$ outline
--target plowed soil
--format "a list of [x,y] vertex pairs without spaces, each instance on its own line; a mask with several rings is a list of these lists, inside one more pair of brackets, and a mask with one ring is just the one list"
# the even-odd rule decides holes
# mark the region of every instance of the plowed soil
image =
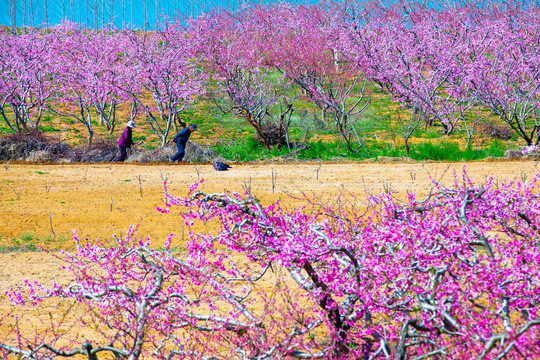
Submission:
[[[501,179],[531,179],[538,170],[534,160],[521,161],[499,161],[460,163],[427,162],[395,163],[285,163],[232,164],[232,169],[227,172],[217,172],[209,165],[144,165],[108,164],[54,165],[8,164],[0,165],[0,238],[5,240],[31,234],[39,238],[71,239],[73,229],[82,237],[111,237],[113,233],[124,233],[130,225],[139,225],[138,235],[151,237],[154,244],[161,244],[170,232],[179,232],[179,217],[175,214],[160,214],[155,208],[163,204],[163,179],[167,179],[170,193],[176,196],[187,196],[189,186],[195,182],[204,179],[200,189],[207,192],[222,192],[226,190],[244,192],[248,186],[264,205],[281,199],[284,204],[291,205],[300,202],[288,196],[315,193],[337,194],[342,189],[357,195],[359,202],[367,192],[378,193],[389,187],[397,194],[405,195],[407,191],[426,193],[431,185],[430,177],[449,184],[454,181],[454,171],[460,175],[465,166],[468,174],[475,181],[483,181],[488,175]],[[272,186],[272,172],[275,176],[274,190]]]

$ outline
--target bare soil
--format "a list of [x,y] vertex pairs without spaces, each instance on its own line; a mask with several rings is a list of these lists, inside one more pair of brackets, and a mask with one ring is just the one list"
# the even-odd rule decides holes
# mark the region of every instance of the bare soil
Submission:
[[[82,238],[111,238],[113,234],[124,234],[131,225],[139,225],[139,237],[150,237],[153,245],[161,245],[172,231],[181,246],[182,232],[178,212],[163,214],[155,209],[163,204],[163,179],[167,179],[170,193],[176,196],[186,196],[192,183],[205,179],[200,189],[207,192],[237,191],[244,192],[247,187],[266,205],[281,199],[283,204],[293,206],[303,202],[295,198],[303,193],[332,195],[344,190],[356,196],[360,203],[368,193],[379,193],[390,187],[399,197],[409,192],[428,193],[433,178],[449,185],[454,182],[454,171],[460,177],[464,167],[471,179],[482,182],[488,176],[498,177],[500,181],[515,179],[531,179],[538,171],[535,160],[518,160],[510,161],[497,160],[464,163],[422,162],[305,163],[271,162],[244,164],[233,164],[228,172],[215,172],[211,164],[187,165],[156,164],[150,165],[110,164],[0,164],[0,241],[5,245],[15,238],[33,235],[37,243],[49,248],[70,248],[74,230]],[[0,270],[9,268],[10,277],[20,273],[22,278],[38,270],[26,268],[23,259],[30,259],[35,255],[28,253],[0,254],[2,266]],[[6,275],[0,271],[0,291],[17,280],[6,282]],[[272,192],[272,173],[275,173],[275,188]]]
[[[232,164],[232,169],[226,172],[216,172],[210,164],[188,165],[69,164],[40,165],[36,164],[0,164],[0,239],[6,240],[30,234],[42,238],[57,238],[70,239],[74,230],[82,237],[101,238],[123,233],[132,225],[139,225],[138,235],[151,237],[154,244],[161,244],[170,232],[179,233],[179,217],[175,214],[160,214],[155,207],[163,205],[163,179],[167,178],[170,192],[177,197],[187,195],[190,184],[205,179],[200,189],[207,192],[222,192],[226,190],[244,192],[247,186],[265,205],[280,199],[283,203],[292,205],[299,202],[288,195],[312,194],[337,194],[343,189],[357,196],[360,202],[367,192],[378,193],[389,187],[399,195],[405,195],[407,191],[426,193],[431,185],[430,177],[449,184],[454,181],[454,172],[461,176],[462,169],[466,167],[468,175],[476,181],[482,181],[489,176],[498,177],[500,181],[507,179],[531,179],[538,171],[535,160],[497,161],[461,163],[425,162],[398,163],[394,162],[348,163],[270,163]],[[272,192],[272,172],[276,173],[275,188]]]

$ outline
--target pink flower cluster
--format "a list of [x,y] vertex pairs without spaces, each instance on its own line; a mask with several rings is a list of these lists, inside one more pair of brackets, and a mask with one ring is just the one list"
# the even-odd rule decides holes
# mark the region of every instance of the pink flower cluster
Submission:
[[[164,248],[151,248],[148,240],[138,240],[132,228],[126,236],[109,243],[98,240],[84,244],[77,240],[77,252],[60,255],[76,281],[69,285],[55,284],[51,289],[27,281],[28,291],[11,290],[8,295],[16,303],[45,302],[49,298],[71,298],[88,307],[88,312],[80,320],[83,325],[106,330],[95,341],[94,353],[109,351],[126,358],[192,359],[196,358],[262,359],[277,358],[371,359],[379,356],[404,359],[429,357],[473,359],[511,359],[534,358],[540,350],[540,222],[539,176],[528,182],[500,182],[492,178],[475,185],[463,171],[451,188],[435,185],[423,201],[410,193],[405,202],[390,193],[370,197],[363,207],[349,196],[306,198],[309,207],[283,207],[278,203],[265,205],[249,194],[206,194],[194,185],[188,197],[167,196],[167,209],[180,206],[184,224],[212,224],[212,233],[189,232],[184,248],[176,249],[171,234]],[[50,335],[33,337],[14,327],[11,337],[19,339],[16,346],[7,344],[10,334],[0,336],[0,351],[31,355],[31,359],[41,359],[71,351],[82,351],[69,340],[55,348],[54,341],[67,335],[59,330]],[[60,316],[52,329],[61,329],[59,322],[66,319]]]
[[522,149],[522,154],[524,154],[524,155],[539,151],[540,149],[540,147],[537,145],[529,145],[531,146],[527,146]]

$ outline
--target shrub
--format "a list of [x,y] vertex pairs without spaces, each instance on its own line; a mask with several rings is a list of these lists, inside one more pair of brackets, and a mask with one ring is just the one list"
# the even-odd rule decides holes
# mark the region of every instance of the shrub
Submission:
[[495,139],[504,140],[511,140],[513,133],[513,131],[508,125],[491,122],[480,124],[479,129],[481,134],[486,137]]
[[33,132],[21,133],[14,133],[0,138],[0,160],[23,160],[29,157],[32,152],[39,151],[45,151],[52,157],[64,157],[71,153],[71,148],[58,138],[52,137],[38,131],[31,131]]

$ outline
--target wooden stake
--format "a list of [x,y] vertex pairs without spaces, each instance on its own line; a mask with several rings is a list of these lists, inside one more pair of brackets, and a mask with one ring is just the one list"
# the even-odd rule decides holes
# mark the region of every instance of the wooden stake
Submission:
[[252,177],[250,177],[249,182],[244,181],[244,188],[249,195],[251,195],[251,189],[252,181]]
[[53,235],[54,239],[56,239],[56,235],[54,230],[53,228],[52,219],[52,215],[54,214],[50,213],[49,212],[50,223],[51,231]]
[[272,170],[272,192],[273,194],[275,190],[275,186],[277,181],[277,171],[274,171],[273,167]]
[[143,198],[142,190],[141,175],[138,175],[137,178],[139,183],[140,193],[140,197]]
[[16,194],[17,198],[18,201],[19,199],[23,189],[22,187],[17,187],[17,189],[16,191],[13,187],[9,186],[14,193]]
[[53,182],[53,181],[52,179],[50,183],[47,187],[47,184],[45,184],[45,188],[47,193],[49,193],[50,190],[52,186]]

